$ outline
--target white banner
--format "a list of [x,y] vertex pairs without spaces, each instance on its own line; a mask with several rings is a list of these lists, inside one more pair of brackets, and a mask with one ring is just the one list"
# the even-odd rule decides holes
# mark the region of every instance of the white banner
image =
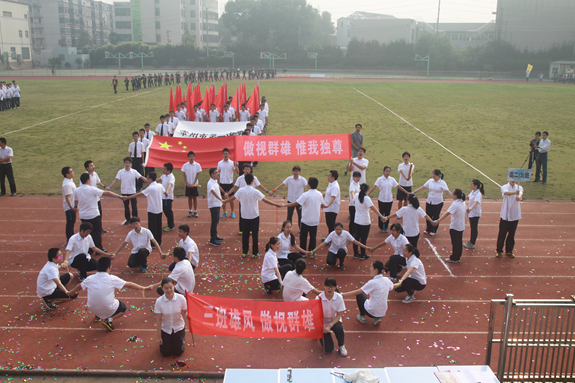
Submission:
[[174,133],[174,137],[193,138],[209,138],[229,136],[237,135],[241,135],[245,129],[247,122],[215,122],[217,123],[205,122],[180,121]]

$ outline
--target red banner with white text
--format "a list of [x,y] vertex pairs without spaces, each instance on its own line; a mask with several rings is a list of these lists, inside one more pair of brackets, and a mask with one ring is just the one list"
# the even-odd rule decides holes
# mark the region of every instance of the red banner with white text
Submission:
[[193,334],[244,337],[287,338],[302,338],[319,339],[323,337],[323,312],[320,300],[315,300],[292,302],[252,301],[199,295],[186,293],[188,308],[189,329]]

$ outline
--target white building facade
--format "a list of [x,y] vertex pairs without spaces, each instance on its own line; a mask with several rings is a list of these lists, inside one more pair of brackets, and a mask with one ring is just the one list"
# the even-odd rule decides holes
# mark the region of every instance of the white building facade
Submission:
[[0,54],[2,55],[3,67],[5,61],[6,67],[25,69],[32,67],[32,61],[31,52],[32,54],[30,27],[29,21],[28,6],[16,2],[8,1],[0,1]]

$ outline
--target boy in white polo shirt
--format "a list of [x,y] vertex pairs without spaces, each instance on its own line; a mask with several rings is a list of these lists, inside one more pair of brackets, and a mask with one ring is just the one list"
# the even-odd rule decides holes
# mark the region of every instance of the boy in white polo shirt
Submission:
[[217,111],[216,106],[213,102],[210,107],[211,107],[211,110],[209,112],[209,122],[213,122],[212,123],[216,122],[220,122],[220,114],[218,110]]
[[165,122],[165,117],[166,116],[162,115],[160,117],[160,124],[157,125],[156,130],[157,134],[160,136],[169,136],[169,124]]
[[77,298],[77,294],[71,294],[65,287],[73,278],[73,274],[68,272],[60,276],[59,269],[62,268],[63,256],[61,252],[58,248],[51,248],[48,252],[48,261],[39,273],[37,280],[37,296],[41,298],[45,306],[51,311],[57,307],[53,304],[53,301],[65,301]]
[[337,180],[339,175],[336,170],[330,170],[328,177],[328,181],[329,183],[325,193],[324,194],[325,205],[323,206],[325,215],[326,223],[328,230],[328,235],[333,232],[340,206],[341,198],[340,186]]
[[[294,166],[292,169],[292,176],[288,177],[269,194],[272,195],[285,185],[288,187],[287,200],[288,204],[294,202],[304,193],[307,182],[305,178],[300,176],[301,170],[300,166]],[[301,227],[301,207],[302,206],[298,205],[294,207],[289,207],[287,211],[287,220],[292,222],[293,214],[294,210],[298,211],[297,212],[298,218],[298,227],[302,228]]]
[[364,156],[366,152],[366,148],[360,147],[357,152],[357,157],[351,159],[348,165],[347,171],[351,173],[350,182],[354,181],[353,180],[353,173],[358,170],[361,174],[361,178],[358,184],[366,183],[366,170],[368,166],[369,162]]
[[[196,242],[189,236],[190,228],[187,224],[182,224],[178,226],[177,234],[180,239],[178,246],[185,250],[185,258],[189,260],[191,264],[194,269],[199,266],[199,251]],[[175,260],[169,267],[169,271],[173,270],[176,264]],[[167,256],[163,256],[162,259],[163,259]]]
[[[135,130],[132,134],[133,142],[130,143],[128,148],[129,154],[132,159],[132,168],[138,171],[138,172],[142,172],[142,166],[144,158],[145,146],[140,140],[140,134]],[[139,192],[142,188],[143,182],[140,180],[136,180],[136,191]]]
[[172,173],[173,171],[173,165],[170,163],[165,163],[163,169],[163,173],[161,177],[160,177],[162,185],[166,191],[162,197],[162,208],[165,215],[167,219],[167,225],[162,229],[166,232],[174,230],[175,227],[174,218],[172,207],[174,197],[175,177]]
[[130,225],[132,226],[133,230],[129,232],[125,240],[112,255],[113,259],[127,244],[131,243],[132,247],[131,253],[127,263],[129,268],[135,268],[139,267],[141,272],[144,273],[147,271],[147,259],[152,250],[150,242],[154,243],[155,247],[157,247],[161,257],[165,256],[161,249],[160,245],[158,243],[154,238],[151,231],[141,226],[140,219],[139,217],[132,217],[130,220]]
[[[227,147],[222,150],[223,160],[219,161],[217,167],[219,171],[220,186],[226,198],[230,195],[230,191],[234,185],[234,171],[239,174],[239,170],[237,164],[233,161],[229,159],[230,151]],[[234,209],[235,204],[232,202],[230,203],[231,213],[231,218],[235,218]],[[226,207],[224,204],[223,209],[223,214],[219,217],[224,218],[227,214]]]
[[84,222],[80,225],[79,232],[71,237],[66,248],[66,252],[64,258],[63,265],[72,267],[78,270],[78,274],[80,281],[81,281],[87,278],[87,272],[96,270],[97,265],[97,261],[90,256],[89,249],[96,253],[105,256],[109,255],[96,246],[90,234],[94,228],[90,222]]
[[63,206],[65,212],[66,218],[66,240],[68,241],[74,233],[74,228],[76,220],[76,213],[77,209],[74,208],[75,203],[74,192],[76,190],[76,186],[73,181],[74,173],[73,169],[70,167],[63,167],[62,170],[62,174],[64,178],[62,186]]
[[188,217],[192,217],[198,218],[197,207],[197,197],[199,196],[198,185],[198,180],[199,174],[202,170],[201,165],[195,161],[195,153],[192,151],[188,151],[188,157],[189,161],[182,166],[181,171],[185,174],[183,174],[185,182],[186,189],[185,190],[185,194],[188,198],[188,204],[189,210]]
[[219,240],[224,240],[217,236],[217,226],[219,222],[220,215],[220,207],[222,206],[222,202],[221,189],[218,183],[218,179],[220,175],[219,169],[214,168],[209,169],[210,179],[207,186],[207,190],[208,208],[210,211],[211,219],[210,236],[210,240],[209,244],[212,246],[220,246]]
[[[146,179],[137,171],[131,168],[132,160],[130,157],[124,158],[124,169],[119,170],[115,178],[112,182],[109,187],[111,189],[119,179],[121,182],[121,196],[130,196],[136,194],[136,181],[139,179],[146,181]],[[122,198],[124,202],[124,208],[125,220],[123,225],[128,225],[130,217],[130,204],[127,199]],[[137,200],[134,198],[131,202],[132,210],[132,217],[138,217],[137,204]]]

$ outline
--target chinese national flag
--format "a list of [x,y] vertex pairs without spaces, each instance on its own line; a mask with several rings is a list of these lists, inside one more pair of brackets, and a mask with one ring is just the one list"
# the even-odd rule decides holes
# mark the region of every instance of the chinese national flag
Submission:
[[193,90],[193,85],[189,84],[187,91],[187,114],[189,118],[190,121],[195,121],[196,118],[193,107],[196,103],[194,96],[195,96],[195,92]]
[[236,110],[236,117],[239,121],[240,113],[241,99],[240,101],[241,93],[241,86],[236,89],[235,93],[231,102],[231,106]]
[[228,99],[227,92],[227,84],[223,83],[220,88],[216,97],[215,100],[216,109],[222,114],[224,110],[224,106]]
[[252,115],[259,110],[260,102],[259,89],[259,85],[258,83],[255,87],[249,100],[247,101],[246,106],[250,113]]
[[174,100],[173,94],[173,90],[171,86],[170,88],[170,96],[169,111],[175,111]]

